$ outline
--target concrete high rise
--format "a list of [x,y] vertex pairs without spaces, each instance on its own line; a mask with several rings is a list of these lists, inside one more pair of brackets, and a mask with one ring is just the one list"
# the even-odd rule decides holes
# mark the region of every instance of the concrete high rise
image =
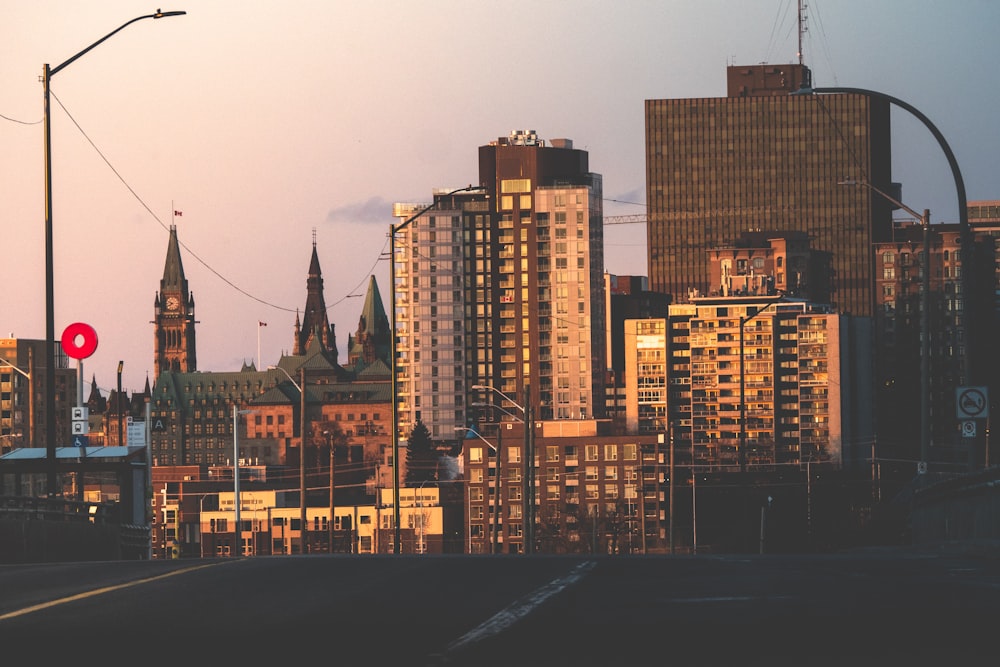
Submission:
[[831,305],[846,314],[874,316],[873,243],[891,239],[891,205],[870,188],[842,186],[844,180],[864,181],[885,192],[892,192],[889,102],[864,95],[792,95],[801,85],[810,85],[809,68],[799,65],[728,66],[726,98],[652,99],[645,101],[646,134],[648,262],[650,289],[670,294],[675,304],[713,295],[706,256],[710,248],[725,245],[746,232],[807,232],[812,249],[830,254],[832,263]]
[[573,148],[571,139],[544,140],[532,132],[516,131],[479,148],[481,191],[461,192],[443,189],[434,192],[433,205],[396,203],[393,214],[401,220],[412,220],[401,233],[395,259],[399,429],[405,438],[419,416],[436,440],[456,440],[463,427],[480,418],[510,418],[467,403],[492,403],[519,419],[524,415],[500,397],[470,388],[488,384],[520,406],[532,404],[535,420],[588,420],[604,415],[606,359],[602,197],[602,177],[589,171],[587,152]]
[[521,404],[530,403],[536,420],[569,420],[590,419],[604,416],[606,358],[603,241],[602,176],[589,171],[588,152],[574,148],[570,139],[541,140],[533,131],[517,131],[479,148],[480,182],[488,191],[493,215],[468,231],[464,272],[469,282],[466,318],[470,327],[467,342],[470,385],[490,385]]
[[452,189],[435,190],[431,207],[418,203],[394,203],[393,214],[402,222],[417,215],[401,233],[396,245],[395,302],[397,346],[396,364],[399,406],[399,433],[407,438],[418,419],[426,425],[434,440],[455,440],[457,428],[466,426],[465,393],[466,304],[463,258],[468,229],[488,227],[489,203],[484,194],[476,192],[448,194]]

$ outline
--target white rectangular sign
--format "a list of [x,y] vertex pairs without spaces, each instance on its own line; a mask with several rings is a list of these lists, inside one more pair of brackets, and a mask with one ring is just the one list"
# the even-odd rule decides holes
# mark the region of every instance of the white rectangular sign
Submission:
[[144,446],[146,443],[146,426],[144,421],[131,421],[127,426],[126,432],[127,436],[126,444],[130,446]]

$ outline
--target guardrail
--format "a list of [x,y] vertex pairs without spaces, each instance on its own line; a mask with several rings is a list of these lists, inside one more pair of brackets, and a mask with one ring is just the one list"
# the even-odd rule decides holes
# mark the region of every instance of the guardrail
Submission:
[[55,562],[101,560],[140,560],[148,557],[150,533],[148,526],[121,524],[119,520],[119,506],[115,503],[98,503],[60,498],[9,496],[0,496],[0,563]]

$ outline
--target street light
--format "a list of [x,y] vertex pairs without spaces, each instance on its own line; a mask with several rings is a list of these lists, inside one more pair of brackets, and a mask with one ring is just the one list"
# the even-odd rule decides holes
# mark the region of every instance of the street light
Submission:
[[[499,396],[521,411],[523,417],[525,446],[524,483],[525,510],[524,515],[524,554],[531,554],[534,550],[534,525],[535,519],[534,496],[535,477],[534,470],[534,435],[533,420],[529,401],[526,401],[524,406],[520,405],[509,396],[491,385],[473,385],[469,388],[478,391],[491,391]],[[529,388],[525,387],[526,398],[530,398]]]
[[460,427],[455,427],[455,431],[472,432],[489,447],[494,451],[496,458],[496,493],[493,507],[492,528],[492,553],[498,553],[498,548],[500,528],[499,519],[502,501],[502,424],[497,423],[497,442],[496,447],[491,443],[474,428]]
[[[964,181],[955,156],[943,135],[927,117],[913,106],[895,97],[879,92],[865,89],[846,87],[824,87],[818,88],[802,87],[791,95],[805,95],[831,93],[859,94],[884,100],[909,112],[921,121],[934,136],[945,155],[953,175],[958,202],[960,249],[962,265],[961,282],[962,294],[967,298],[971,294],[970,285],[972,251],[972,240],[968,217],[968,208]],[[969,374],[973,371],[980,372],[969,359],[969,350],[974,350],[979,343],[972,338],[977,336],[976,323],[967,313],[966,319],[971,325],[966,325],[969,340],[966,345],[966,353],[962,355],[960,362],[961,373],[959,383],[972,382]],[[924,218],[891,198],[890,200],[919,219]],[[887,198],[887,194],[874,190]],[[927,411],[922,411],[925,416]]]
[[[868,182],[849,179],[838,183],[840,185],[863,185],[915,218],[921,220],[922,232],[922,268],[920,306],[920,335],[921,339],[920,382],[920,458],[917,471],[919,476],[927,473],[930,443],[930,328],[929,324],[930,292],[930,213],[927,208],[920,214]],[[966,275],[965,267],[963,267],[962,276]]]
[[269,366],[268,370],[280,370],[298,391],[300,395],[300,420],[299,424],[300,448],[300,468],[299,472],[300,480],[300,514],[302,553],[306,553],[307,549],[308,529],[306,498],[307,487],[306,480],[305,452],[306,432],[305,426],[306,418],[306,396],[304,391],[305,381],[305,368],[303,364],[300,368],[301,378],[301,386],[282,366]]
[[399,224],[390,224],[389,232],[390,248],[390,299],[391,327],[391,357],[390,364],[391,372],[392,416],[392,465],[394,520],[394,538],[393,553],[399,555],[401,536],[399,492],[399,410],[397,354],[398,350],[396,303],[396,234],[407,227],[426,212],[438,206],[441,199],[463,192],[484,191],[485,187],[469,185],[449,192],[436,198],[434,202],[428,205]]
[[326,436],[329,447],[329,485],[330,483],[328,534],[328,548],[331,555],[334,551],[334,526],[335,504],[334,496],[335,484],[335,460],[334,439],[335,433],[328,430],[324,430],[322,435]]
[[[0,363],[10,368],[28,380],[28,430],[29,438],[26,446],[31,447],[33,442],[35,427],[35,415],[34,411],[35,399],[34,395],[35,387],[32,377],[33,365],[32,361],[33,355],[32,348],[28,347],[29,361],[29,371],[25,371],[5,359],[0,358]],[[23,428],[22,430],[22,439],[23,437]]]
[[43,85],[44,184],[45,192],[45,254],[46,276],[45,401],[45,411],[47,474],[47,492],[50,497],[56,496],[57,474],[56,470],[55,417],[55,361],[54,288],[52,204],[51,132],[50,113],[50,79],[64,68],[132,23],[149,18],[156,19],[187,14],[183,11],[162,12],[158,10],[153,14],[140,16],[127,22],[62,63],[51,69],[48,63],[43,65],[42,81]]
[[[752,314],[741,315],[739,321],[739,336],[740,386],[740,421],[739,444],[739,458],[741,473],[746,472],[746,415],[745,392],[745,354],[744,331],[746,323],[762,313],[772,305],[781,301],[784,297],[784,293],[780,293],[775,298],[764,302],[761,306],[753,308]],[[692,459],[692,475],[694,464]]]
[[239,444],[238,440],[239,428],[239,415],[251,414],[257,411],[249,410],[239,410],[235,404],[233,406],[233,444],[234,448],[233,452],[234,456],[233,462],[234,484],[235,534],[236,542],[235,546],[238,557],[243,555],[242,543],[241,518],[241,503],[239,483]]

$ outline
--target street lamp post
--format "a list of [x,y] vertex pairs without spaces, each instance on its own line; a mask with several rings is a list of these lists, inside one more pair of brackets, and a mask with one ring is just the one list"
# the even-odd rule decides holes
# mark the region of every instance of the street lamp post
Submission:
[[[523,514],[524,518],[524,554],[531,554],[534,550],[534,436],[533,420],[530,405],[530,400],[526,400],[524,406],[520,405],[509,396],[491,385],[472,385],[471,389],[479,391],[490,391],[496,394],[519,410],[523,415],[525,451],[524,456],[524,498],[525,510]],[[526,386],[525,391],[526,399],[531,399],[529,390]]]
[[[470,430],[491,449],[494,451],[496,458],[496,489],[495,498],[492,510],[493,514],[492,521],[492,553],[498,553],[498,549],[500,529],[499,517],[502,505],[502,458],[502,425],[498,421],[497,426],[497,442],[496,447],[485,438],[475,429]],[[461,431],[468,433],[469,429],[465,427],[455,427],[455,431]]]
[[238,557],[243,555],[242,542],[241,519],[241,510],[239,460],[239,415],[251,414],[256,411],[246,410],[240,410],[234,403],[233,408],[233,461],[234,483],[235,537],[235,547]]
[[[741,315],[739,321],[739,351],[740,373],[740,420],[739,443],[739,458],[741,473],[746,472],[746,415],[745,392],[745,350],[744,333],[745,325],[772,305],[779,302],[785,297],[781,292],[776,298],[767,301],[762,305],[753,309],[752,314]],[[692,474],[693,472],[693,459],[692,461]]]
[[302,553],[307,553],[308,535],[308,527],[306,497],[307,490],[305,458],[306,428],[306,395],[304,391],[305,384],[305,366],[300,367],[300,385],[282,366],[269,366],[268,370],[280,370],[297,390],[300,396],[300,416],[299,425],[300,447],[299,457],[300,497],[300,524]]
[[49,497],[57,496],[57,478],[55,432],[55,361],[54,286],[52,204],[51,130],[50,113],[50,83],[53,76],[79,58],[132,23],[149,18],[156,19],[187,14],[183,11],[162,12],[158,10],[153,14],[140,16],[127,22],[60,64],[54,67],[44,64],[42,77],[43,91],[44,180],[45,196],[45,255],[46,279],[45,400],[46,455],[47,465],[47,493]]
[[[921,112],[911,105],[895,97],[876,91],[850,87],[824,87],[816,88],[804,87],[790,94],[802,95],[832,93],[857,94],[882,99],[909,112],[922,122],[935,138],[945,155],[951,170],[955,184],[958,203],[960,250],[962,264],[961,283],[962,293],[967,302],[970,294],[971,280],[972,237],[968,219],[968,206],[964,181],[953,151],[938,128]],[[966,328],[969,334],[965,352],[960,359],[960,372],[959,384],[971,382],[970,373],[979,372],[969,358],[971,350],[977,349],[978,341],[972,338],[979,336],[973,318],[966,316]],[[919,220],[924,217],[913,212],[884,193],[869,185],[874,190]],[[926,416],[926,410],[921,411]]]
[[[930,296],[930,212],[927,208],[920,214],[867,181],[844,180],[839,185],[863,185],[915,218],[920,220],[922,229],[922,243],[921,260],[922,266],[920,304],[920,431],[920,460],[918,464],[918,475],[926,474],[930,452],[930,329],[929,321]],[[966,276],[965,266],[961,275]]]
[[28,382],[28,441],[26,446],[32,447],[35,428],[35,416],[34,411],[35,407],[35,387],[33,377],[33,351],[29,346],[28,351],[29,358],[28,362],[30,370],[26,371],[4,359],[0,358],[0,363],[10,368],[25,378]]
[[[389,232],[390,254],[390,283],[391,353],[390,366],[391,370],[392,418],[392,474],[393,480],[394,534],[393,553],[397,554],[401,553],[401,538],[399,488],[399,395],[397,358],[398,350],[396,295],[396,235],[425,213],[439,205],[440,198],[398,224],[390,224]],[[485,190],[482,186],[470,185],[447,192],[443,197],[449,197],[458,193]]]
[[329,496],[328,546],[329,553],[334,553],[334,539],[335,535],[334,526],[335,502],[334,500],[335,482],[335,462],[334,439],[334,433],[327,430],[322,432],[327,438],[329,446],[329,483],[330,487]]

